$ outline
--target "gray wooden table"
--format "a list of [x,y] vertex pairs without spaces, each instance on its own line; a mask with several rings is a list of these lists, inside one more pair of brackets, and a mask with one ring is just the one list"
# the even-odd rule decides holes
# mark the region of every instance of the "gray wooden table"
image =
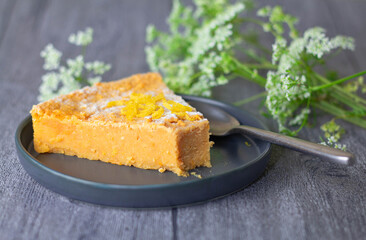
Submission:
[[[162,29],[166,29],[165,20],[171,7],[170,0],[78,1],[0,0],[0,239],[288,239],[366,239],[366,130],[344,123],[347,133],[344,142],[357,157],[358,163],[350,168],[341,167],[275,146],[270,162],[262,177],[244,190],[224,198],[196,206],[161,210],[132,210],[104,207],[71,200],[46,189],[29,177],[20,164],[15,153],[14,135],[17,125],[28,113],[32,105],[37,103],[36,97],[43,72],[41,67],[43,63],[39,53],[47,43],[51,42],[67,56],[74,56],[76,49],[67,43],[67,35],[88,26],[95,28],[94,42],[86,57],[90,59],[99,59],[110,63],[114,66],[104,79],[112,80],[148,70],[144,55],[145,29],[148,23],[153,23]],[[356,52],[342,55],[330,64],[343,75],[366,69],[366,2],[359,0],[310,0],[304,1],[280,0],[286,9],[301,19],[300,29],[319,25],[328,29],[329,35],[344,34],[355,37],[357,45]],[[228,85],[215,89],[214,98],[230,102],[250,96],[261,89],[241,80],[235,80]],[[320,133],[319,128],[307,128],[299,137],[318,142]],[[242,107],[259,116],[258,108]],[[320,123],[329,120],[328,116],[319,116]],[[260,5],[273,1],[258,1]]]

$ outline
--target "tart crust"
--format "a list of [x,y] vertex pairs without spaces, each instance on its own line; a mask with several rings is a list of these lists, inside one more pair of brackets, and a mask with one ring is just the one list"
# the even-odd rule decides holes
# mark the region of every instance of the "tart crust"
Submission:
[[188,176],[188,171],[200,166],[211,167],[210,156],[209,121],[193,108],[188,114],[192,116],[200,116],[193,120],[181,119],[164,107],[164,113],[159,119],[153,119],[148,116],[129,120],[121,112],[122,106],[116,106],[108,107],[108,103],[125,99],[132,94],[145,94],[155,96],[162,93],[165,98],[183,105],[189,106],[181,97],[176,95],[165,86],[160,75],[156,73],[148,73],[134,75],[128,78],[112,82],[100,83],[52,99],[34,106],[31,111],[34,134],[34,146],[36,151],[40,153],[59,153],[121,165],[132,166],[144,169],[155,169],[161,172],[168,170],[173,172],[180,176]]

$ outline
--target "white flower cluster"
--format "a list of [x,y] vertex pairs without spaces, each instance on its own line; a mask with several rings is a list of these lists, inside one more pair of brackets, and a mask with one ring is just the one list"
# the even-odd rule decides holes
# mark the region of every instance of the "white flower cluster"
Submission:
[[310,97],[310,93],[307,86],[306,81],[306,77],[303,75],[299,76],[295,76],[283,74],[281,78],[282,78],[282,86],[281,86],[284,91],[284,95],[288,101],[290,101],[295,97],[302,100],[306,99]]
[[81,76],[75,76],[73,75],[75,72],[69,68],[63,67],[63,66],[59,68],[59,72],[58,74],[59,80],[62,86],[60,88],[55,94],[58,95],[62,94],[66,94],[70,92],[78,89],[81,88],[83,83],[82,84],[81,80],[75,80],[77,79],[81,79]]
[[[267,75],[267,81],[265,87],[267,91],[266,104],[269,111],[273,117],[278,122],[279,130],[282,132],[286,130],[287,119],[291,118],[293,116],[294,112],[298,110],[300,104],[299,101],[293,101],[304,97],[304,89],[306,88],[301,85],[299,86],[295,81],[304,81],[304,79],[300,80],[299,79],[293,80],[289,80],[289,75],[281,74],[279,75],[275,72],[269,71]],[[306,110],[302,111],[298,114],[296,119],[290,124],[296,125],[306,119],[310,111],[307,107]],[[284,78],[288,80],[283,81]]]
[[40,55],[43,59],[44,57],[44,63],[43,68],[46,70],[50,70],[57,69],[59,66],[62,53],[55,48],[54,47],[52,44],[48,44],[43,51],[41,51]]
[[38,97],[38,101],[45,101],[49,99],[53,98],[61,94],[66,94],[81,87],[81,83],[77,82],[72,75],[71,71],[68,69],[64,67],[60,67],[59,72],[49,72],[42,76],[42,83],[40,87],[40,94]]
[[79,31],[75,34],[71,34],[68,39],[70,43],[71,43],[78,46],[86,46],[90,44],[93,40],[93,29],[89,27],[84,30],[86,31]]
[[193,60],[196,61],[202,56],[210,50],[216,46],[218,50],[222,51],[226,42],[228,42],[229,38],[232,34],[232,25],[227,23],[237,16],[237,14],[244,10],[245,6],[241,3],[237,3],[229,7],[226,11],[219,15],[202,28],[196,31],[197,38],[190,50]]
[[352,50],[354,50],[354,39],[350,37],[342,36],[337,36],[330,40],[325,34],[326,30],[320,27],[311,28],[304,32],[304,37],[296,40],[301,42],[301,44],[294,48],[298,48],[298,52],[304,50],[308,53],[318,58],[320,58],[325,54],[329,53],[332,50],[338,48]]
[[[269,111],[272,115],[274,119],[276,119],[279,125],[279,131],[285,131],[286,129],[287,119],[294,118],[287,124],[294,125],[300,125],[307,117],[311,110],[307,107],[301,110],[298,114],[300,105],[305,101],[310,98],[311,94],[308,88],[307,81],[305,75],[295,76],[288,73],[280,73],[272,71],[269,71],[267,75],[267,80],[265,88],[266,88],[267,92],[266,104]],[[296,111],[298,113],[296,116],[293,116]]]
[[328,53],[332,49],[332,45],[328,38],[327,38],[325,34],[325,30],[319,27],[315,27],[308,30],[304,32],[304,37],[306,52],[315,56],[320,59],[324,54]]
[[289,14],[287,14],[283,11],[282,7],[277,5],[277,6],[272,7],[268,6],[262,8],[257,11],[257,16],[262,17],[268,17],[269,22],[264,22],[262,25],[263,30],[266,32],[272,32],[276,37],[277,38],[281,36],[282,36],[285,31],[284,25],[287,25],[290,31],[289,30],[289,35],[292,39],[296,38],[298,34],[297,30],[294,25],[297,23],[298,19],[293,16]]
[[[167,20],[170,30],[173,34],[179,34],[180,29],[180,25],[186,20],[189,19],[190,21],[193,20],[193,10],[191,7],[185,6],[182,4],[180,0],[173,0],[173,4],[172,7],[171,12]],[[192,29],[193,28],[187,25],[185,29],[186,33],[191,33]],[[155,28],[150,28],[151,31]],[[158,31],[154,32],[158,34]],[[155,39],[155,36],[154,38],[151,39]]]
[[334,119],[330,121],[326,123],[325,123],[321,126],[321,130],[324,132],[324,136],[326,139],[326,140],[321,142],[321,144],[326,145],[346,151],[346,145],[338,143],[338,142],[343,134],[344,134],[344,130],[341,126],[336,123],[335,123]]
[[[38,101],[45,101],[61,94],[66,94],[72,91],[79,89],[83,86],[93,84],[101,81],[101,77],[99,76],[110,70],[111,66],[99,61],[85,63],[83,55],[79,55],[73,59],[67,59],[65,67],[60,65],[61,52],[55,49],[52,44],[48,44],[41,53],[41,56],[45,59],[44,70],[54,70],[42,76],[42,83],[40,87],[40,94],[38,97]],[[78,32],[77,34],[73,34],[69,37],[69,41],[74,44],[85,47],[92,42],[92,34],[93,30],[91,28],[87,28],[84,32]],[[90,76],[91,72],[94,76]]]
[[207,57],[203,59],[203,61],[199,64],[199,68],[203,75],[205,77],[209,80],[213,80],[215,79],[215,75],[214,70],[218,65],[221,61],[223,59],[214,52],[210,52]]
[[337,48],[338,47],[342,49],[355,50],[355,48],[354,39],[350,37],[344,36],[335,36],[331,41],[331,43],[333,48]]
[[[211,87],[227,83],[228,79],[222,74],[217,74],[219,68],[222,73],[222,69],[229,64],[227,58],[222,57],[226,52],[231,50],[235,41],[233,34],[233,27],[232,22],[244,8],[244,4],[239,3],[223,7],[226,3],[218,3],[218,1],[212,4],[219,4],[222,8],[217,15],[210,15],[209,20],[200,24],[193,16],[199,16],[209,14],[210,2],[206,0],[200,2],[197,11],[193,15],[191,7],[185,7],[177,0],[173,1],[173,10],[168,20],[170,25],[172,36],[158,31],[155,27],[151,26],[147,27],[147,42],[152,42],[158,40],[155,46],[145,48],[146,58],[151,70],[156,71],[160,70],[164,75],[165,81],[171,89],[177,92],[207,96],[211,95]],[[178,31],[179,27],[184,28],[184,37]],[[180,59],[180,54],[185,57]]]
[[157,37],[159,33],[158,32],[154,25],[149,24],[146,29],[146,41],[149,43],[153,42]]
[[158,50],[159,49],[148,46],[146,46],[144,50],[145,50],[146,60],[147,64],[148,64],[151,71],[158,72],[160,67],[162,67],[161,64],[161,59],[159,58],[160,54],[159,52],[158,54]]
[[[269,71],[267,75],[267,80],[266,89],[268,93],[266,100],[266,104],[270,112],[273,116],[278,121],[280,130],[286,130],[286,125],[301,125],[302,121],[306,120],[310,111],[309,106],[301,108],[311,96],[307,76],[302,65],[303,57],[310,59],[319,59],[332,50],[336,48],[349,49],[354,49],[353,39],[348,37],[340,36],[330,39],[325,34],[325,30],[319,27],[315,27],[305,31],[303,37],[296,37],[287,47],[287,42],[283,37],[278,37],[273,45],[272,62],[274,64],[278,63],[278,67],[277,71]],[[289,123],[287,119],[292,119]]]
[[42,76],[42,83],[40,87],[40,95],[38,96],[38,100],[41,101],[47,100],[56,96],[55,92],[58,88],[59,86],[59,78],[58,74],[54,72],[49,72],[51,73],[46,73],[46,74]]

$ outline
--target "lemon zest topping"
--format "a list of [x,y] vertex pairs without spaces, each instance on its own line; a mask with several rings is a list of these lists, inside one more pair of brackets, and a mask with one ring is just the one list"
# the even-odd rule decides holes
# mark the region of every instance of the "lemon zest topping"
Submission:
[[161,93],[155,96],[150,95],[146,94],[137,93],[133,93],[129,96],[129,100],[125,100],[113,101],[108,102],[106,107],[124,106],[121,110],[121,114],[125,116],[128,120],[132,120],[135,118],[142,118],[146,117],[151,116],[152,119],[160,119],[163,115],[165,111],[164,107],[169,110],[179,118],[177,119],[184,120],[193,121],[202,119],[202,116],[197,114],[193,115],[186,113],[194,110],[192,107],[181,104],[172,100],[167,100],[163,94]]

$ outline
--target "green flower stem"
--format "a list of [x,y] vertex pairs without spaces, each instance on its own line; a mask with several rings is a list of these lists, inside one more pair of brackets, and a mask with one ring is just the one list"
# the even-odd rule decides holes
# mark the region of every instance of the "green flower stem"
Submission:
[[[82,75],[75,79],[78,81],[83,85],[86,85],[84,86],[88,85],[86,74],[84,71],[80,74]],[[81,54],[85,62],[85,58],[87,45],[82,45]]]
[[363,119],[358,117],[353,117],[347,116],[347,112],[342,109],[331,104],[327,102],[323,101],[321,102],[315,102],[311,103],[311,105],[323,111],[333,115],[344,120],[363,128],[366,129],[366,120]]
[[263,87],[264,87],[266,83],[266,79],[253,71],[245,65],[241,63],[237,60],[233,58],[233,62],[237,65],[237,69],[233,70],[236,71],[234,72],[241,76],[258,84]]
[[236,76],[238,76],[251,81],[263,87],[265,86],[265,83],[260,79],[253,77],[253,74],[255,73],[248,72],[242,69],[237,69],[233,71],[238,75]]
[[203,72],[199,72],[195,73],[190,79],[190,82],[193,83],[195,79],[201,76],[202,74],[203,76]]
[[266,23],[265,22],[257,19],[251,18],[237,18],[239,19],[235,19],[240,23],[245,22],[249,22],[254,23],[258,25],[262,26]]
[[[340,102],[347,105],[348,106],[353,109],[364,110],[366,110],[366,106],[361,104],[357,101],[354,99],[359,97],[353,94],[349,94],[340,87],[335,85],[334,85],[329,89],[324,89],[322,90],[326,90],[331,97]],[[319,80],[324,83],[328,84],[330,81],[322,76],[314,72],[313,71],[313,76]]]
[[85,56],[86,50],[87,45],[82,45],[81,55],[82,55],[85,60]]
[[[357,102],[355,102],[353,98],[347,95],[340,91],[333,89],[329,89],[329,91],[328,92],[330,97],[342,103],[355,110],[359,110],[366,111],[366,106],[363,105]],[[335,86],[331,87],[334,88]]]
[[[265,22],[257,19],[251,18],[238,18],[238,21],[243,22],[250,22],[258,25],[262,27],[267,23]],[[276,38],[282,38],[282,36],[280,35],[275,31],[271,28],[272,29],[268,29],[268,31],[272,33]]]
[[262,64],[271,65],[272,65],[271,62],[269,62],[266,58],[262,57],[261,57],[257,55],[251,51],[249,51],[245,48],[240,48],[237,50],[239,50],[245,54],[249,57],[258,62]]
[[339,84],[340,84],[351,79],[361,76],[365,74],[366,74],[366,71],[362,71],[362,72],[357,73],[341,79],[335,81],[329,82],[329,83],[314,87],[310,88],[311,91],[315,91],[326,88]]
[[239,106],[246,104],[255,100],[266,96],[267,95],[267,91],[263,91],[265,92],[262,92],[258,94],[252,96],[241,100],[233,103],[234,105]]
[[250,35],[244,34],[240,34],[240,35],[244,40],[246,43],[252,45],[252,46],[257,48],[262,51],[262,52],[268,56],[271,56],[272,55],[272,51],[268,48],[260,43],[258,42],[260,41],[253,41],[249,40],[248,36]]
[[[357,103],[359,103],[366,104],[366,100],[362,98],[357,96],[357,95],[350,93],[346,91],[342,88],[340,86],[334,85],[333,84],[332,88],[340,93],[341,93],[345,96],[347,96],[351,98]],[[327,83],[331,82],[320,74],[314,72],[314,76],[322,82],[327,84]]]
[[270,64],[245,64],[248,68],[259,69],[266,69],[271,70],[275,70],[278,68],[274,65]]
[[[309,115],[306,115],[302,122],[301,126],[295,131],[295,135],[296,135],[301,131],[308,121],[308,119]],[[311,101],[310,97],[309,99],[308,97],[307,104],[306,108],[309,109]]]
[[357,103],[351,99],[347,96],[341,95],[343,94],[336,92],[338,91],[333,91],[335,92],[330,92],[330,96],[335,97],[333,98],[345,104],[355,110],[361,110],[366,111],[366,107]]
[[231,74],[227,76],[227,78],[229,81],[234,79],[238,77],[236,74]]
[[[355,110],[357,110],[366,111],[366,106],[363,105],[356,101],[355,98],[359,98],[359,97],[353,94],[349,94],[340,87],[335,85],[334,85],[329,89],[324,89],[322,90],[326,90],[333,99],[338,101],[346,105]],[[323,83],[326,83],[323,85],[325,85],[331,82],[330,81],[324,77],[314,72],[310,69],[309,71],[312,77],[311,79],[315,78],[319,80]]]
[[260,50],[265,54],[268,56],[271,56],[272,54],[271,50],[270,50],[261,44],[260,44],[256,42],[251,43],[248,41],[246,41],[247,43],[252,45],[252,46],[256,47]]

